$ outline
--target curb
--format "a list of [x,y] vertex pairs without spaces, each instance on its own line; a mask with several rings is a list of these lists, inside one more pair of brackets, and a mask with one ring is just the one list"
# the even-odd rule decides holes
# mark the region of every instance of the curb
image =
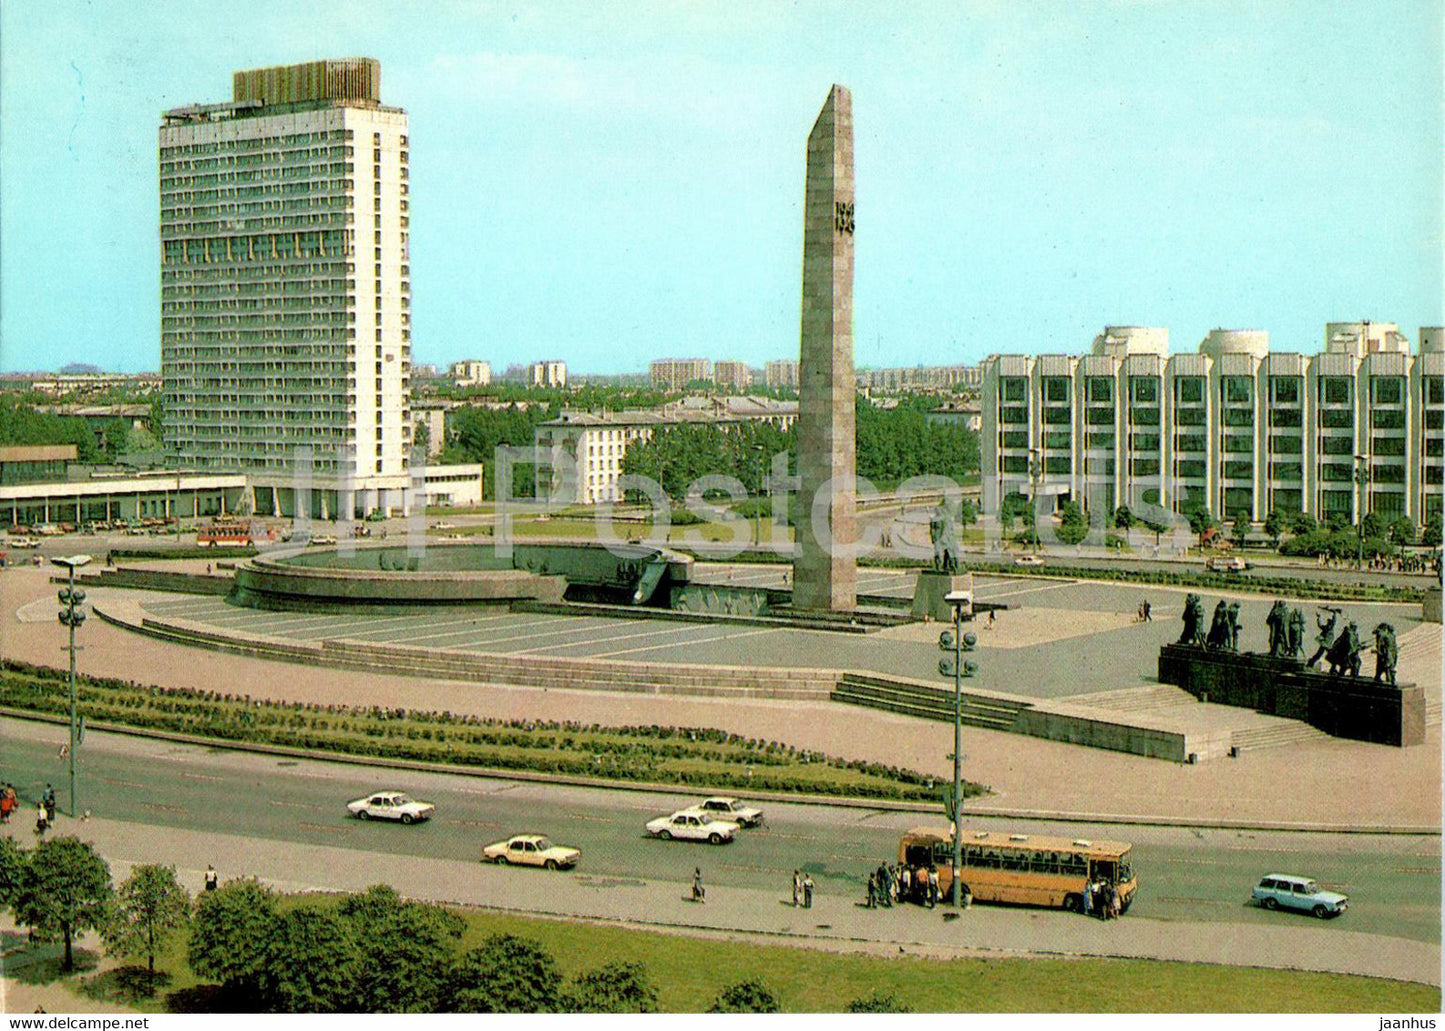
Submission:
[[[655,794],[709,792],[706,786],[611,780],[478,767],[311,751],[291,747],[211,738],[98,722],[88,723],[86,728],[107,733],[168,741],[200,747],[383,768]],[[1367,827],[1284,821],[1253,821],[1138,814],[1075,813],[1030,809],[969,809],[965,816],[1015,819],[1024,821],[1206,829],[1415,837],[1441,836],[1441,827],[1381,824]],[[747,798],[763,801],[870,810],[930,814],[942,822],[938,804],[759,791],[746,793]],[[0,707],[0,717],[66,726],[69,718]],[[737,791],[730,786],[717,791]]]

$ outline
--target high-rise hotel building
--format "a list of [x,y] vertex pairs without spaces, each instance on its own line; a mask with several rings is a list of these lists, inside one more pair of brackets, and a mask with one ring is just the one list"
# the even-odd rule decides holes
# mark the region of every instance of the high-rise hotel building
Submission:
[[165,112],[159,134],[164,443],[182,468],[245,472],[253,488],[258,513],[326,517],[405,511],[408,496],[410,333],[408,126],[405,111],[380,103],[380,67],[375,59],[346,59],[236,72],[230,102],[186,106]]
[[1051,509],[1065,498],[1110,511],[1122,504],[1182,515],[1201,507],[1228,519],[1244,512],[1256,522],[1273,510],[1307,513],[1322,520],[1341,512],[1354,522],[1370,511],[1388,519],[1404,515],[1419,523],[1441,512],[1445,489],[1445,346],[1440,327],[1422,327],[1416,352],[1394,323],[1327,324],[1322,353],[1270,353],[1268,333],[1254,330],[1214,330],[1193,353],[1169,354],[1167,328],[1107,327],[1087,355],[993,355],[984,362],[981,446],[985,510],[994,511],[1007,493],[1038,498]]

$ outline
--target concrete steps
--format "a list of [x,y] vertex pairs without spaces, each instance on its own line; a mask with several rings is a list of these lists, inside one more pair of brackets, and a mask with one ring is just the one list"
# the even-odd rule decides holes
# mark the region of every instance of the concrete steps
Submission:
[[1252,751],[1270,747],[1276,747],[1307,742],[1333,740],[1329,735],[1301,721],[1272,718],[1270,723],[1234,730],[1231,737],[1232,746],[1240,752]]
[[1071,704],[1103,709],[1118,713],[1170,713],[1183,710],[1197,710],[1199,701],[1183,689],[1167,685],[1129,688],[1072,696],[1065,699]]
[[[952,722],[954,715],[954,691],[878,675],[848,672],[843,674],[830,696],[833,700],[926,719]],[[1030,707],[1031,703],[1024,700],[1014,700],[966,692],[962,695],[961,718],[965,725],[990,729],[1009,731],[1015,729],[1019,712]]]

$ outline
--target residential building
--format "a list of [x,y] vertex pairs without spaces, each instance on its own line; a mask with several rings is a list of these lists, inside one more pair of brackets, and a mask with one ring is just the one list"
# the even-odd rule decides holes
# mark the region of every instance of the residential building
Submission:
[[764,369],[764,377],[765,385],[770,389],[786,389],[797,390],[799,383],[799,370],[800,364],[798,360],[786,359],[766,362]]
[[681,390],[690,383],[711,381],[713,377],[712,362],[704,358],[668,358],[651,361],[649,366],[650,382],[656,388],[672,390]]
[[714,363],[712,378],[715,385],[718,389],[732,389],[745,390],[751,386],[752,378],[751,371],[745,362],[740,361],[722,360]]
[[455,386],[461,387],[472,386],[486,386],[491,384],[491,368],[489,363],[485,361],[466,360],[453,363],[450,367],[449,374]]
[[312,517],[407,510],[409,503],[411,313],[409,251],[409,144],[406,112],[380,102],[380,63],[363,57],[236,72],[231,101],[169,109],[160,128],[161,341],[165,446],[177,466],[204,472],[241,472],[250,478],[258,514],[292,515],[307,496]]
[[1422,327],[1417,354],[1393,323],[1331,323],[1326,327],[1324,351],[1314,355],[1270,352],[1268,333],[1256,330],[1213,330],[1192,354],[1169,354],[1166,328],[1108,327],[1087,355],[996,355],[985,360],[981,443],[985,511],[994,511],[1005,494],[1076,500],[1088,508],[1119,506],[1181,514],[1203,507],[1217,516],[1263,520],[1271,510],[1307,513],[1323,520],[1339,512],[1354,521],[1367,512],[1422,521],[1442,509],[1441,450],[1445,434],[1445,357],[1438,328]]
[[725,427],[750,422],[769,422],[785,431],[797,420],[798,402],[748,396],[705,397],[691,396],[659,409],[610,412],[563,411],[559,418],[540,424],[533,433],[538,461],[547,463],[537,473],[542,495],[555,503],[586,504],[619,501],[622,495],[618,483],[627,449],[638,441],[649,439],[658,428],[691,423],[713,424]]
[[905,392],[979,387],[983,374],[978,366],[955,365],[951,366],[921,366],[906,368],[862,369],[855,374],[859,390],[886,392]]
[[567,368],[565,362],[558,360],[545,360],[532,363],[529,367],[527,381],[535,387],[562,389],[567,386]]

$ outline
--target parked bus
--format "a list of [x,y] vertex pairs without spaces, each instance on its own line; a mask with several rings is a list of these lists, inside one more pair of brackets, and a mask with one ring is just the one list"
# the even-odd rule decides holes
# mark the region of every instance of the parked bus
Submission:
[[[1121,910],[1128,910],[1138,886],[1131,864],[1131,844],[1117,841],[964,830],[962,853],[961,882],[975,900],[1082,910],[1086,885],[1096,882],[1114,883],[1119,893]],[[947,829],[918,828],[907,832],[900,841],[899,863],[914,869],[937,867],[941,894],[948,896],[952,880],[953,841]]]
[[198,528],[196,532],[196,542],[198,547],[241,547],[253,545],[251,526],[247,523],[235,523],[227,524],[217,523]]

